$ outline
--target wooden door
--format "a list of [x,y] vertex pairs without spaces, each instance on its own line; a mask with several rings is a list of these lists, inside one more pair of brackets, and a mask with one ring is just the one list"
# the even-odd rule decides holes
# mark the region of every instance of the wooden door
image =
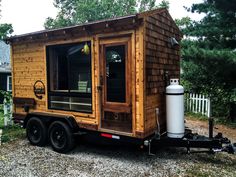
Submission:
[[119,38],[115,38],[105,39],[100,41],[100,77],[100,82],[102,90],[102,97],[101,95],[102,103],[102,107],[101,128],[111,130],[130,133],[132,132],[132,116],[131,109],[132,111],[131,98],[131,73],[130,69],[131,57],[131,46],[130,37],[123,37]]

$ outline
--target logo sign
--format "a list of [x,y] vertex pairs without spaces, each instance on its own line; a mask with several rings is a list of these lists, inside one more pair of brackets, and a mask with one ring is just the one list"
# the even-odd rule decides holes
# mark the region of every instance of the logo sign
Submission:
[[34,85],[34,88],[33,86],[35,96],[39,99],[42,99],[43,97],[44,94],[45,96],[45,87],[44,83],[40,80],[37,80]]

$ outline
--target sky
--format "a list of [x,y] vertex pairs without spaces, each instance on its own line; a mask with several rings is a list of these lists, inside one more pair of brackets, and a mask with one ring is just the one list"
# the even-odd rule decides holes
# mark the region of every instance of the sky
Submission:
[[[53,0],[2,0],[1,5],[1,16],[0,23],[12,23],[14,31],[13,35],[17,35],[42,30],[44,29],[43,25],[47,17],[55,17],[58,11],[53,5]],[[202,2],[204,0],[169,0],[170,4],[170,8],[169,10],[171,15],[173,19],[179,18],[187,16],[191,17],[192,19],[199,20],[202,18],[202,15],[189,13],[185,10],[183,6],[190,7],[192,3]],[[161,0],[157,0],[158,4]]]

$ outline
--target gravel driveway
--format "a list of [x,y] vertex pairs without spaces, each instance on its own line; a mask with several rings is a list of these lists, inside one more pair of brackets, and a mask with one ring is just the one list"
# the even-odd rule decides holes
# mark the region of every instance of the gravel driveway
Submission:
[[214,155],[203,153],[186,154],[186,150],[182,148],[170,148],[172,149],[162,148],[157,150],[155,156],[148,156],[147,152],[136,147],[130,146],[118,145],[114,146],[110,145],[104,145],[100,143],[88,142],[80,143],[74,150],[67,154],[60,154],[55,152],[49,147],[44,147],[44,148],[32,146],[29,144],[27,140],[23,139],[8,143],[0,147],[0,177],[47,177],[86,176],[90,177],[105,176],[110,176],[114,177],[119,176],[123,176],[127,177],[132,176],[200,176],[236,176],[236,155],[229,155],[225,153],[221,153]]

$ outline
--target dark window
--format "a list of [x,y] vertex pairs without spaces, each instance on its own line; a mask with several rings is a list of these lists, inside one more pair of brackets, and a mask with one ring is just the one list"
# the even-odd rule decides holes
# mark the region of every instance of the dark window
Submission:
[[91,112],[92,108],[92,99],[91,68],[91,42],[81,42],[83,43],[69,44],[49,46],[47,48],[48,76],[49,98],[49,108],[56,109],[68,110],[84,112]]
[[125,45],[118,45],[120,46],[116,46],[106,47],[106,71],[107,97],[107,101],[110,102],[126,102],[126,94],[125,71],[126,70],[125,65]]

